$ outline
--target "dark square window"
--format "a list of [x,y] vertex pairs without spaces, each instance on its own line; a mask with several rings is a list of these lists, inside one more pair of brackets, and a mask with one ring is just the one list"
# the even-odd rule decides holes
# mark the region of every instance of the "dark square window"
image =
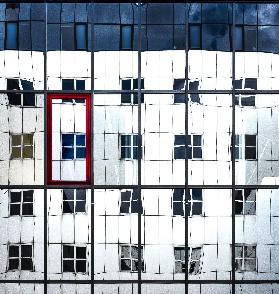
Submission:
[[[76,80],[76,90],[85,90],[85,80]],[[78,98],[77,100],[79,100]]]
[[63,260],[63,272],[75,272],[74,265],[74,260]]
[[[62,90],[74,90],[74,79],[62,79]],[[67,103],[67,101],[69,99],[65,99]]]

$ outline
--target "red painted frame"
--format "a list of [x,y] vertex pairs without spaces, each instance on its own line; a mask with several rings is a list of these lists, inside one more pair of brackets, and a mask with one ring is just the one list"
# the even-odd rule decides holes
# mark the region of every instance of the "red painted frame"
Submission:
[[[91,183],[91,94],[78,94],[74,93],[68,94],[62,93],[64,94],[58,93],[60,94],[48,94],[47,97],[47,180],[48,184],[57,185],[69,185],[82,184],[86,185]],[[52,178],[52,99],[86,99],[86,181],[76,181],[54,180]]]

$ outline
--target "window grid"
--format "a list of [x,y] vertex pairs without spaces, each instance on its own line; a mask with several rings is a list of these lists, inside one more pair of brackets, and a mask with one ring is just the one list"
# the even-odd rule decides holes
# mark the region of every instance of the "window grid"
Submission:
[[12,216],[17,216],[15,215],[24,216],[33,216],[33,209],[34,195],[34,191],[32,190],[29,190],[25,191],[10,191],[10,198],[9,196],[10,202],[10,210],[9,215]]
[[88,272],[87,265],[87,247],[85,246],[79,246],[70,244],[69,244],[62,245],[63,259],[62,266],[63,264],[63,272],[86,273]]
[[256,250],[256,246],[254,245],[247,245],[237,244],[236,243],[235,248],[236,253],[235,260],[236,271],[242,272],[247,271],[256,271],[257,265]]
[[[238,186],[235,183],[235,160],[237,159],[235,155],[233,154],[236,154],[236,149],[232,154],[232,165],[233,167],[232,172],[232,185],[222,186],[216,186],[216,188],[230,188],[234,191]],[[233,113],[233,117],[235,117],[235,97],[238,92],[234,87],[230,93],[232,93]],[[250,185],[256,188],[269,188],[275,187],[272,185],[261,185],[263,186],[255,185]],[[231,281],[233,288],[233,293],[235,293],[235,286],[236,282],[235,280],[234,271],[233,269],[232,281]],[[235,215],[233,211],[232,220],[233,218],[232,232],[233,236],[233,240],[232,244],[234,244],[234,221]],[[233,67],[235,67],[235,62],[234,58],[236,49],[234,45],[233,48],[233,57],[232,59]],[[46,190],[48,186],[47,187],[46,181],[43,186],[36,186],[36,188],[41,187],[42,187]],[[92,190],[94,190],[94,188],[100,188],[101,186],[102,185],[99,186],[92,184]],[[235,132],[235,127],[233,122],[233,127],[232,134],[236,133]],[[15,185],[14,187],[17,188],[23,188],[24,186]],[[235,27],[235,21],[233,16],[233,27]],[[261,92],[262,93],[268,92],[269,91],[257,91],[257,93]],[[9,188],[9,186],[3,185],[1,186],[4,188]],[[234,208],[234,195],[232,201],[233,199],[232,205]],[[232,144],[234,147],[234,143],[235,139],[233,135],[233,144]],[[259,281],[253,280],[254,283],[259,283]],[[234,40],[235,37],[233,33],[233,43],[235,43]],[[272,280],[269,282],[277,282],[276,280]],[[235,77],[233,73],[233,82],[235,79]],[[277,93],[279,91],[273,91],[273,93]],[[110,187],[104,185],[103,188]],[[232,254],[232,261],[234,257],[234,254]],[[214,89],[211,93],[215,93]],[[206,184],[202,187],[206,188]],[[46,277],[44,285],[46,285]],[[203,283],[207,283],[207,281],[203,281]],[[212,185],[207,187],[212,188]],[[46,90],[46,83],[45,85],[45,92]],[[187,185],[185,186],[189,187],[191,186]],[[188,282],[190,281],[186,281],[186,285]],[[92,72],[93,74],[93,70],[92,68]],[[187,92],[187,88],[185,91]],[[94,60],[93,56],[92,59]],[[140,89],[139,92],[141,92]],[[137,187],[139,186],[138,184]],[[143,187],[145,186],[140,186]]]
[[8,247],[8,255],[9,253],[8,260],[8,271],[18,270],[25,271],[34,271],[33,258],[33,245],[29,244],[9,244]]
[[[119,262],[120,267],[120,271],[138,272],[139,268],[139,257],[138,248],[140,248],[136,245],[126,244],[128,245],[120,245],[120,264]],[[141,254],[141,258],[142,266],[141,270],[144,272],[144,259],[143,254]],[[141,252],[143,252],[143,246],[141,246]]]
[[86,213],[86,190],[84,189],[64,189],[62,193],[63,195],[63,206],[62,211],[63,209],[63,214],[70,213],[75,213],[73,214],[80,213]]
[[33,140],[34,135],[33,133],[27,134],[12,134],[11,137],[11,159],[33,159],[34,154],[33,146],[34,138]]

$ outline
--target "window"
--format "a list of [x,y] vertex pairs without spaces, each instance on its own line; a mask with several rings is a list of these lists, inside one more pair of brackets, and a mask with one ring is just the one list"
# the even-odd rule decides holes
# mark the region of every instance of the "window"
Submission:
[[120,135],[121,149],[121,159],[138,159],[140,155],[138,151],[138,135]]
[[[85,80],[73,79],[62,79],[62,90],[75,90],[79,91],[81,90],[85,90]],[[71,99],[64,99],[66,101]],[[81,100],[80,98],[79,100]]]
[[85,24],[76,24],[75,27],[75,46],[76,50],[87,50],[87,25]]
[[130,25],[125,25],[121,26],[121,49],[124,50],[132,50],[133,34],[132,26]]
[[75,134],[66,133],[62,134],[62,159],[85,159],[86,157],[86,149],[85,134]]
[[6,37],[5,41],[6,49],[15,50],[19,49],[18,48],[18,26],[17,22],[6,22]]
[[19,3],[6,3],[6,9],[15,9],[19,8]]
[[257,136],[255,135],[245,135],[241,134],[243,135],[236,135],[235,140],[235,149],[236,147],[235,153],[236,151],[235,155],[236,159],[255,160],[257,159]]
[[[185,84],[186,80],[184,79],[174,79],[173,88],[173,90],[185,90]],[[175,93],[174,96],[174,103],[185,103],[185,93]]]
[[[134,90],[138,90],[138,79],[123,79],[121,80],[122,86],[122,90],[126,90],[129,91]],[[136,93],[133,94],[129,93],[122,93],[121,96],[121,103],[123,104],[127,103],[128,104],[138,104],[138,94]],[[141,89],[144,89],[144,79],[141,79]],[[141,94],[141,103],[144,103],[144,94]]]
[[32,190],[28,190],[24,191],[10,191],[10,216],[16,216],[14,215],[25,216],[33,216],[33,211],[34,191]]
[[248,245],[236,244],[235,247],[235,270],[239,272],[247,271],[252,272],[256,271],[256,246],[254,245]]
[[63,213],[85,213],[86,211],[86,190],[84,189],[64,189],[63,192]]
[[238,51],[243,51],[244,49],[244,27],[239,25],[235,26],[235,50]]
[[[192,91],[198,91],[199,85],[199,81],[190,81],[189,84],[189,90]],[[191,93],[190,96],[191,101],[193,102],[200,103],[200,98],[198,93]]]
[[[202,135],[196,135],[192,134],[187,136],[187,158],[190,159],[201,159],[202,157]],[[185,139],[186,135],[175,135],[174,140],[174,159],[185,159],[186,157],[186,153],[185,155],[186,150],[185,146],[186,144]]]
[[201,49],[201,25],[199,24],[190,24],[189,27],[189,49]]
[[[120,271],[124,271],[137,272],[139,268],[138,261],[138,246],[136,245],[120,245]],[[143,248],[141,245],[141,257],[142,255],[141,264],[141,270],[144,271],[144,265],[143,252]]]
[[8,245],[8,255],[9,253],[8,262],[8,269],[9,271],[18,270],[23,270],[32,271],[34,270],[33,261],[33,245],[21,244],[12,244]]
[[[22,106],[35,106],[35,94],[33,93],[25,93],[21,94],[17,93],[8,93],[9,104],[11,105]],[[7,79],[7,90],[20,90],[20,83],[21,85],[22,90],[28,91],[33,90],[34,90],[33,83],[33,82],[25,80],[13,79]]]
[[143,209],[142,210],[142,205],[139,206],[138,199],[138,191],[134,189],[135,190],[129,191],[122,191],[121,194],[121,198],[120,213],[126,214],[131,213],[142,213]]
[[250,189],[237,189],[235,192],[235,214],[238,215],[255,215],[256,213],[256,190]]
[[87,271],[87,261],[86,257],[87,253],[87,249],[86,246],[65,245],[63,245],[63,272],[84,273],[88,272]]
[[[201,263],[201,247],[197,247],[193,248],[192,247],[188,247],[188,270],[189,274],[193,275],[197,275],[200,271]],[[185,273],[185,248],[183,247],[174,247],[175,265],[175,273]]]
[[[243,79],[235,80],[235,89],[239,89],[242,90],[246,89],[253,90],[257,90],[257,79],[255,78],[245,78],[247,79]],[[255,106],[255,95],[239,94],[238,93],[235,97],[235,104],[241,106]]]
[[12,134],[11,137],[11,159],[32,159],[33,157],[33,140],[34,134]]
[[[203,193],[202,189],[196,188],[194,189],[190,189],[186,199],[188,207],[187,209],[188,211],[188,216],[201,215],[203,214]],[[185,216],[185,190],[183,189],[174,189],[173,192],[173,201],[172,205],[173,209],[173,215],[176,216]]]

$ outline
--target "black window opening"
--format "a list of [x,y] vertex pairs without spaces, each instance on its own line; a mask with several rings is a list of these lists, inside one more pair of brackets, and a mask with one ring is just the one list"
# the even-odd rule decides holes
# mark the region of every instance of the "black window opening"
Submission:
[[33,245],[25,244],[9,244],[8,247],[8,270],[11,271],[19,270],[24,271],[34,271],[33,258]]
[[[120,271],[122,271],[137,272],[139,269],[139,253],[138,246],[136,245],[126,244],[128,245],[120,245],[119,252],[120,250]],[[144,272],[145,270],[144,260],[143,253],[143,246],[141,246],[141,271]]]
[[[173,212],[173,216],[186,216],[185,209],[187,209],[187,213],[188,217],[194,216],[198,216],[203,215],[203,190],[199,188],[191,189],[190,189],[185,198],[185,189],[178,188],[173,190],[172,207]],[[186,203],[187,207],[184,207]]]
[[133,48],[133,29],[132,25],[122,25],[121,28],[121,44],[120,49],[123,50],[132,50]]
[[63,192],[63,214],[86,213],[86,190],[84,189],[64,189]]
[[[202,159],[202,135],[191,134],[191,135],[184,136],[186,135],[175,135],[174,138],[174,159]],[[187,149],[186,146],[186,137],[187,139]]]
[[[202,247],[188,247],[188,273],[191,275],[196,275],[200,273],[201,271],[201,261]],[[185,273],[186,270],[185,265],[185,247],[174,247],[175,267],[175,273]]]
[[[122,90],[130,91],[133,90],[138,90],[138,79],[122,79],[121,82],[121,86]],[[134,104],[134,105],[138,104],[138,93],[122,93],[121,96],[121,103],[124,104]],[[144,89],[144,79],[141,79],[141,89]],[[144,103],[144,95],[145,94],[141,93],[141,103]]]
[[[69,91],[84,91],[85,89],[85,79],[62,79],[62,90]],[[84,104],[85,103],[85,99],[62,99],[63,104],[64,103],[68,103],[72,104],[73,103],[80,103]]]
[[34,190],[26,190],[24,191],[10,191],[10,216],[34,216],[33,212],[34,194]]
[[255,215],[256,213],[256,190],[254,189],[236,189],[235,192],[235,215]]
[[5,49],[10,50],[17,50],[18,48],[18,23],[16,22],[6,22],[5,47]]
[[257,160],[257,135],[239,134],[240,135],[235,135],[235,156],[236,160],[242,160],[240,159],[251,160]]
[[63,266],[62,270],[63,272],[82,273],[87,273],[87,248],[86,246],[66,245],[62,245],[62,253],[63,251],[62,262]]
[[[31,93],[22,93],[24,94],[16,93],[7,93],[9,102],[10,105],[17,106],[32,107],[36,106],[36,104],[35,93],[29,92]],[[16,90],[21,91],[19,90],[29,91],[33,91],[34,89],[33,82],[31,81],[20,79],[7,79],[7,90]]]
[[120,153],[121,159],[139,159],[141,155],[142,149],[138,150],[138,135],[129,134],[127,135],[120,135],[120,145],[121,143],[120,149]]
[[142,214],[143,213],[142,202],[139,203],[139,194],[138,190],[135,189],[133,190],[122,191],[121,194],[120,214],[138,213]]
[[[236,80],[234,84],[236,90],[257,90],[257,78],[245,78]],[[245,107],[246,106],[255,106],[255,95],[247,94],[236,94],[235,97],[235,103],[236,105]]]
[[201,44],[202,44],[201,26],[200,24],[190,24],[189,27],[189,49],[197,49],[197,50],[202,48]]

